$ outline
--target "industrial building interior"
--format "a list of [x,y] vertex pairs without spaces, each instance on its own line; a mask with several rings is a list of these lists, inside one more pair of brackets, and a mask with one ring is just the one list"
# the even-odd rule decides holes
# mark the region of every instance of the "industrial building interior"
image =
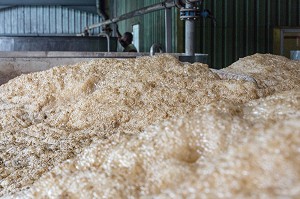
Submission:
[[300,0],[109,0],[0,0],[0,198],[300,198],[300,11]]

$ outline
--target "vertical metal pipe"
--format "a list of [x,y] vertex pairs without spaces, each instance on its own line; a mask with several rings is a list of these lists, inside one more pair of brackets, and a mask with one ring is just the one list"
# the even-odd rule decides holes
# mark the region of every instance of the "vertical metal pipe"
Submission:
[[[189,56],[194,56],[195,52],[195,20],[193,19],[186,19],[185,22],[185,54]],[[188,3],[185,6],[185,8],[193,8],[194,4]]]
[[172,15],[171,8],[166,8],[165,11],[165,49],[166,53],[170,53],[171,52],[172,44]]
[[105,36],[107,40],[107,52],[110,52],[110,38],[108,34],[104,32],[102,32],[98,35],[101,36]]
[[284,30],[280,30],[280,55],[284,55]]

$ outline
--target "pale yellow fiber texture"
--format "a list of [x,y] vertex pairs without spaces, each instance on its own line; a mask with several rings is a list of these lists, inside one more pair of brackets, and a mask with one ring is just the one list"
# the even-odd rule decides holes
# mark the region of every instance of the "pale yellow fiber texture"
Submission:
[[181,63],[169,55],[120,60],[114,59],[100,59],[74,65],[54,68],[47,71],[23,75],[12,80],[0,87],[0,195],[5,197],[36,198],[48,197],[53,198],[148,198],[270,198],[283,197],[296,198],[300,196],[300,77],[299,73],[300,63],[277,56],[256,54],[242,59],[223,71],[248,74],[257,79],[257,85],[252,82],[219,79],[219,76],[210,71],[206,65]]

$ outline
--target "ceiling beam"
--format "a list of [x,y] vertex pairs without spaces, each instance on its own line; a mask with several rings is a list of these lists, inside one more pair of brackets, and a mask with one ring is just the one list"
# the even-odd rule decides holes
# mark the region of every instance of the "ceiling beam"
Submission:
[[94,0],[57,0],[1,0],[0,2],[0,6],[9,6],[28,5],[53,5],[70,6],[94,6],[96,5],[96,1]]
[[0,10],[3,9],[8,8],[13,6],[0,6]]
[[90,13],[97,14],[97,11],[96,6],[63,6],[69,8],[76,10],[78,10]]
[[[72,9],[86,12],[94,14],[98,14],[97,11],[97,10],[96,6],[62,6],[65,7]],[[2,10],[7,8],[16,7],[14,6],[1,6],[0,4],[0,10]]]

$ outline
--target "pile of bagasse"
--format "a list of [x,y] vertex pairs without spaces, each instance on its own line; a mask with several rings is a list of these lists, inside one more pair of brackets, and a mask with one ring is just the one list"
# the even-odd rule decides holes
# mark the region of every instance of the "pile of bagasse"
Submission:
[[173,198],[300,198],[300,61],[293,61],[283,57],[267,54],[256,54],[242,59],[221,71],[252,76],[258,83],[246,81],[221,78],[204,64],[197,63],[193,64],[182,63],[170,55],[163,55],[133,59],[99,59],[67,66],[56,67],[49,70],[20,76],[0,86],[0,197],[7,198]]

